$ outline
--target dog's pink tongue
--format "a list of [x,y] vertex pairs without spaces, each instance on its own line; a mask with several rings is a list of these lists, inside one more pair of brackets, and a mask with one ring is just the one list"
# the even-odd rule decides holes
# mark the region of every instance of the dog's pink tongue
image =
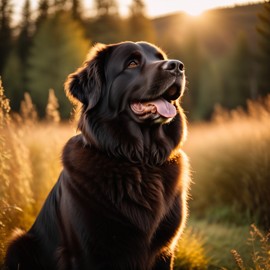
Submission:
[[151,114],[155,114],[157,113],[162,116],[166,118],[171,118],[175,116],[176,114],[176,108],[170,103],[164,99],[160,99],[154,100],[142,103],[138,102],[135,102],[131,104],[131,108],[133,112],[142,117],[147,116]]
[[164,99],[156,99],[158,100],[154,100],[147,103],[153,105],[156,107],[158,113],[162,116],[167,118],[171,118],[175,116],[177,112],[175,106],[174,106],[169,102]]

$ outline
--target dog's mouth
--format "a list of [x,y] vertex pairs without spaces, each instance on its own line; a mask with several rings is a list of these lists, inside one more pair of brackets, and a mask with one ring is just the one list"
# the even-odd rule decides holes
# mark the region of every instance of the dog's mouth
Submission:
[[149,119],[157,122],[161,122],[170,120],[176,116],[177,112],[175,105],[172,102],[180,97],[180,86],[174,84],[168,88],[162,95],[156,98],[149,100],[145,100],[135,101],[131,102],[130,107],[132,111],[137,117],[138,119],[143,120]]

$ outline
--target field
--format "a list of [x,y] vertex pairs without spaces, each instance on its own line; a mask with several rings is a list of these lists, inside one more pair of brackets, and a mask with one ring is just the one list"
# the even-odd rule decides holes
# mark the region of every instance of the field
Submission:
[[[247,113],[241,110],[226,112],[218,108],[212,122],[200,124],[190,124],[188,140],[185,145],[185,149],[190,159],[193,177],[190,202],[190,215],[186,230],[179,242],[174,269],[270,269],[270,249],[269,236],[267,232],[270,227],[270,199],[269,195],[270,165],[270,97],[260,102],[249,102]],[[48,107],[46,121],[38,121],[36,115],[34,107],[29,96],[25,96],[25,101],[20,115],[15,115],[10,112],[9,104],[1,87],[0,92],[0,242],[0,266],[3,259],[6,244],[14,228],[28,229],[32,223],[49,191],[57,179],[61,168],[61,150],[68,138],[76,134],[76,124],[72,121],[64,123],[60,122],[53,99]]]
[[[185,150],[190,158],[193,175],[193,184],[191,188],[190,211],[190,221],[188,225],[195,231],[201,240],[201,245],[205,247],[206,256],[209,260],[209,264],[230,269],[270,269],[270,247],[268,231],[270,227],[269,217],[270,199],[269,195],[270,167],[270,97],[258,102],[247,102],[247,112],[240,109],[228,112],[217,106],[212,122],[208,123],[190,125],[188,139],[185,145]],[[239,266],[236,253],[231,254],[231,250],[236,250],[240,255],[243,261],[243,266]],[[265,235],[258,233],[257,226],[265,231]],[[265,258],[264,263],[259,260]]]

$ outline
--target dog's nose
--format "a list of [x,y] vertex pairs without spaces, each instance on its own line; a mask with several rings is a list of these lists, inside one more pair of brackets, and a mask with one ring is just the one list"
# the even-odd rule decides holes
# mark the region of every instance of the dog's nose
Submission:
[[184,69],[184,65],[181,61],[177,60],[168,60],[162,65],[162,69],[165,70],[167,70],[168,71],[174,75],[179,75],[183,73]]

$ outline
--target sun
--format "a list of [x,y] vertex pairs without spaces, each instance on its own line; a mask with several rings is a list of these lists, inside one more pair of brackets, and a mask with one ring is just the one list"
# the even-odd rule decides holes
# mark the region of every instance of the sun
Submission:
[[196,10],[191,10],[189,11],[185,11],[187,14],[193,17],[197,17],[201,15],[203,12],[204,11]]
[[203,12],[207,10],[207,8],[202,5],[201,6],[198,2],[195,6],[194,3],[192,4],[187,4],[185,8],[184,6],[183,9],[188,15],[193,16],[198,16],[202,15]]
[[[209,0],[194,1],[186,0],[181,0],[183,1],[178,1],[177,5],[175,1],[174,2],[175,8],[176,8],[185,12],[191,16],[199,16],[203,14],[204,12],[217,6],[223,0],[215,0],[217,1]],[[171,0],[167,0],[169,1]]]
[[195,17],[199,16],[205,11],[203,10],[196,9],[192,9],[190,10],[186,10],[185,12],[189,15]]

